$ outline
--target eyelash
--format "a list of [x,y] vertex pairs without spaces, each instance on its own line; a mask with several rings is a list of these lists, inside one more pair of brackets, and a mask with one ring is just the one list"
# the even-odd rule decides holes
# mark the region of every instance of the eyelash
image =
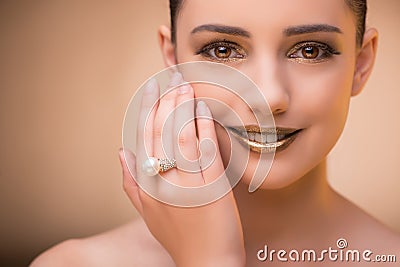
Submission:
[[[239,45],[233,42],[225,40],[221,40],[223,41],[214,41],[204,46],[194,54],[198,55],[202,55],[204,57],[214,61],[221,62],[229,62],[236,61],[244,59],[247,55],[247,54],[243,48]],[[215,54],[215,49],[219,47],[225,47],[231,50],[231,52],[235,53],[236,55],[235,57],[223,58],[218,58]]]
[[[340,55],[341,53],[332,47],[325,43],[314,41],[304,41],[296,44],[288,51],[286,55],[289,59],[294,60],[300,63],[317,63],[322,62],[330,58],[335,55]],[[200,49],[194,54],[200,55],[213,61],[224,63],[228,62],[239,61],[244,59],[248,56],[246,52],[239,44],[225,40],[220,41],[214,41],[207,44]],[[299,56],[299,52],[300,54],[304,48],[318,48],[318,54],[317,58],[309,59]],[[236,54],[234,57],[230,57],[231,55],[227,58],[218,58],[215,54],[215,49],[219,47],[224,47],[230,49],[230,53]]]
[[[334,56],[335,55],[340,55],[341,53],[332,47],[325,43],[318,42],[314,41],[304,41],[306,42],[301,42],[296,44],[293,48],[290,49],[286,55],[288,58],[296,61],[300,63],[317,63],[322,62]],[[316,48],[318,49],[318,53],[317,58],[308,59],[297,55],[303,51],[301,50],[306,48]]]

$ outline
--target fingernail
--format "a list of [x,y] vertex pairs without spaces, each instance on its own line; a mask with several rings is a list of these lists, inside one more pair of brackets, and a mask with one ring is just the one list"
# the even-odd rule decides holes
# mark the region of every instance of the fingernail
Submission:
[[197,106],[197,113],[198,115],[203,116],[208,115],[207,112],[208,114],[208,109],[206,105],[203,101],[198,101]]
[[178,92],[179,95],[185,94],[189,92],[190,90],[190,85],[186,84],[187,85],[182,85],[184,86],[179,87]]
[[145,86],[144,91],[145,94],[150,94],[154,92],[157,87],[157,81],[153,78],[149,80]]
[[173,86],[180,85],[178,84],[182,83],[183,78],[181,74],[182,73],[176,72],[175,72],[171,78],[170,85]]

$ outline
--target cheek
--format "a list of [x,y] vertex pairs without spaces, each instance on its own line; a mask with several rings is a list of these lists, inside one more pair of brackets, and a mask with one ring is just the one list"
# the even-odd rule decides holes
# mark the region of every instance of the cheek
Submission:
[[348,108],[352,85],[352,64],[339,64],[334,67],[320,66],[317,68],[296,66],[297,69],[288,75],[290,84],[287,88],[290,92],[290,106],[287,115],[288,120],[292,121],[296,125],[305,129],[302,134],[287,150],[276,154],[271,171],[263,187],[271,189],[280,188],[284,187],[294,182],[305,175],[316,166],[325,158],[337,141],[344,127],[348,112]]
[[252,121],[256,121],[253,113],[250,108],[245,99],[241,98],[235,91],[214,85],[209,84],[197,83],[193,83],[192,86],[194,90],[196,99],[201,99],[205,101],[209,107],[212,113],[214,120],[222,125],[227,126],[239,126],[244,125]]
[[299,114],[299,120],[304,127],[323,128],[327,135],[333,134],[341,131],[344,125],[347,115],[349,102],[351,94],[352,82],[353,77],[352,65],[344,61],[336,64],[316,66],[317,67],[296,66],[297,69],[292,71],[289,75],[290,79],[290,92],[291,100],[290,107],[294,114]]
[[296,83],[292,86],[291,99],[291,107],[295,117],[306,130],[299,146],[301,153],[305,153],[304,157],[300,157],[302,164],[298,164],[300,173],[304,175],[308,171],[324,159],[336,143],[343,130],[347,117],[353,78],[352,64],[343,63],[330,66],[322,66],[313,70],[309,69],[299,70],[291,75],[291,81]]
[[225,168],[227,167],[231,158],[231,141],[228,134],[227,133],[223,127],[217,124],[215,128],[216,128],[216,132],[219,146],[221,157],[223,161]]

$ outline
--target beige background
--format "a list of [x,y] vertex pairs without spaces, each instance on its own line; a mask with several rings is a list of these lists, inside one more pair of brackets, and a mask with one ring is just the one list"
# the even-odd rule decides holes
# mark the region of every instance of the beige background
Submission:
[[[156,37],[157,26],[168,21],[167,0],[138,1],[74,0],[39,0],[35,1],[1,0],[0,5],[0,141],[0,205],[1,211],[0,266],[24,266],[39,252],[64,239],[90,235],[124,223],[136,215],[121,187],[121,178],[117,152],[121,144],[121,127],[125,109],[136,88],[148,77],[163,68]],[[333,152],[329,172],[331,183],[342,193],[388,225],[400,231],[400,140],[398,136],[400,129],[399,111],[400,89],[399,52],[400,0],[370,0],[370,24],[379,27],[381,40],[376,69],[364,93],[353,100],[348,124],[342,139]]]

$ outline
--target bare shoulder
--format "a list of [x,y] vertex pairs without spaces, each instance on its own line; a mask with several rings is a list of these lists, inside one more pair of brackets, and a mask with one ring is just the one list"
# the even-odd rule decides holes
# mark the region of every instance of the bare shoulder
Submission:
[[389,227],[377,219],[363,211],[364,210],[359,209],[359,211],[354,211],[351,220],[349,220],[347,226],[351,231],[349,234],[352,240],[353,246],[373,251],[374,253],[384,255],[396,255],[397,258],[400,259],[400,233]]
[[399,262],[400,260],[400,234],[391,229],[382,223],[378,221],[373,218],[369,218],[362,226],[360,224],[360,229],[352,245],[348,244],[348,249],[354,249],[358,248],[361,254],[364,260],[364,256],[368,262],[370,266],[379,266],[392,263]]
[[369,239],[374,241],[379,246],[377,247],[383,249],[387,252],[395,252],[399,258],[400,256],[400,233],[392,229],[385,225],[381,222],[373,218],[371,222],[366,224],[367,227],[363,229],[363,233],[365,237],[369,237]]
[[82,239],[73,239],[65,241],[51,248],[40,255],[31,263],[30,267],[42,267],[53,266],[57,267],[70,266],[161,266],[175,266],[169,255],[165,250],[151,234],[144,223],[140,218],[132,222],[112,230],[90,237]]

